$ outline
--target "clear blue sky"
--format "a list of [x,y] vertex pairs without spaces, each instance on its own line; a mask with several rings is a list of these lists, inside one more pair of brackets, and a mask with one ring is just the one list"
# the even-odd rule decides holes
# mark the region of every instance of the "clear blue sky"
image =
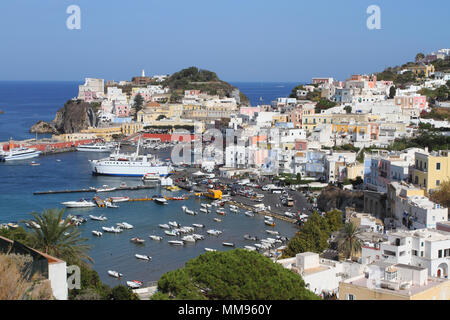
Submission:
[[[312,1],[292,0],[126,0],[0,0],[0,80],[81,80],[85,77],[98,77],[117,80],[129,80],[144,68],[147,74],[161,74],[172,73],[189,66],[195,66],[217,72],[220,78],[229,81],[307,81],[316,76],[330,76],[342,80],[354,73],[368,73],[413,60],[417,52],[427,53],[443,47],[450,47],[450,0],[413,1],[409,0],[316,0]],[[67,6],[77,4],[81,9],[81,30],[66,29]],[[381,9],[381,30],[367,30],[367,6],[377,4]]]

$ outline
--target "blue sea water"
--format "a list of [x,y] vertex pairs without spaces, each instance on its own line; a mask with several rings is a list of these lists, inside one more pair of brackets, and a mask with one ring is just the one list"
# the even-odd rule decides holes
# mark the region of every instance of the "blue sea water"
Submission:
[[[203,253],[205,247],[223,250],[231,249],[222,246],[222,242],[234,242],[238,248],[254,243],[243,239],[244,234],[248,233],[262,238],[270,236],[264,230],[268,229],[262,216],[248,217],[242,213],[236,214],[228,212],[224,218],[213,213],[194,216],[184,214],[181,209],[182,204],[198,212],[202,200],[194,198],[184,201],[172,201],[167,205],[163,206],[150,202],[133,202],[119,203],[119,209],[105,208],[67,209],[66,213],[79,214],[88,218],[89,214],[97,215],[104,214],[108,219],[105,223],[91,220],[78,228],[91,246],[90,255],[94,260],[93,267],[99,274],[102,280],[109,285],[124,284],[126,280],[155,281],[166,272],[183,266],[186,261]],[[95,193],[82,193],[43,195],[33,195],[34,191],[77,189],[104,185],[117,186],[124,182],[131,186],[141,184],[140,178],[129,178],[93,176],[90,171],[88,160],[102,158],[106,154],[96,153],[70,152],[61,154],[44,156],[35,159],[41,166],[30,166],[31,160],[18,161],[0,164],[0,223],[29,219],[32,211],[40,212],[49,208],[63,208],[61,202],[83,198],[91,199]],[[6,112],[0,116],[0,141],[5,141],[12,137],[17,140],[35,137],[28,133],[29,127],[38,120],[52,121],[57,110],[68,100],[77,95],[78,82],[0,82],[0,109]],[[204,235],[207,239],[181,247],[169,245],[166,241],[171,240],[157,225],[175,220],[182,225],[197,223],[206,225],[205,229],[195,232]],[[233,83],[249,96],[253,105],[258,104],[261,96],[266,104],[278,97],[287,96],[296,84],[269,83]],[[185,192],[172,192],[152,188],[151,190],[113,192],[98,194],[103,198],[110,196],[128,196],[132,198],[150,197],[155,194],[175,196]],[[91,230],[101,230],[101,226],[113,226],[120,222],[127,222],[134,225],[134,229],[118,234],[105,233],[99,239],[91,234]],[[284,236],[292,237],[297,230],[293,225],[279,220],[275,228]],[[107,276],[107,270],[115,270],[124,274],[124,279],[118,280]],[[218,237],[206,235],[206,230],[212,228],[222,230],[223,234]],[[138,236],[146,240],[145,245],[136,245],[130,242],[130,238]],[[147,262],[134,258],[136,253],[152,256],[152,262]],[[147,236],[151,234],[160,235],[165,238],[160,242],[153,241]],[[221,218],[223,222],[214,222],[215,217]],[[162,158],[167,158],[169,154],[158,154]]]

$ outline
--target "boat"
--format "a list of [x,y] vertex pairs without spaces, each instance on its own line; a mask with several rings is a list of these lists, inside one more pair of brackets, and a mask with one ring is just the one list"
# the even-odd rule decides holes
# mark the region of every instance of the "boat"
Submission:
[[180,234],[174,230],[169,230],[171,231],[165,231],[165,234],[171,236],[177,236]]
[[222,231],[214,229],[209,229],[211,230],[207,230],[207,233],[211,235],[215,235],[217,236],[223,233],[222,232]]
[[131,238],[130,241],[137,244],[142,244],[146,241],[145,240],[138,237],[134,237],[136,238]]
[[113,233],[120,233],[124,231],[120,228],[110,227],[102,227],[102,230],[106,232]]
[[197,213],[192,210],[186,209],[184,212],[189,215],[197,215]]
[[196,234],[192,234],[192,238],[193,236],[195,240],[203,240],[206,238],[202,235]]
[[275,225],[275,224],[272,220],[270,221],[266,220],[263,222],[267,225],[274,227]]
[[222,220],[218,218],[214,218],[213,220],[217,222],[221,222]]
[[33,161],[29,164],[32,166],[41,166],[39,165],[41,164],[34,161]]
[[244,234],[244,239],[254,241],[258,241],[258,238],[255,236],[251,236],[247,234],[245,236]]
[[12,140],[11,142],[10,140],[9,151],[1,153],[0,156],[0,162],[3,162],[17,160],[23,160],[38,157],[41,152],[34,148],[24,148],[26,147],[13,148]]
[[135,257],[138,259],[149,261],[152,259],[150,256],[145,255],[135,254]]
[[179,225],[176,221],[170,221],[169,220],[168,225],[173,227],[176,228],[180,227],[180,223]]
[[124,202],[129,201],[129,197],[110,197],[109,200],[114,203],[120,202]]
[[114,204],[112,203],[114,202],[109,201],[105,201],[105,204],[107,208],[118,208],[120,207]]
[[264,216],[264,219],[268,221],[272,221],[273,219],[273,217],[269,216]]
[[136,152],[132,154],[120,154],[120,145],[116,150],[116,151],[106,158],[98,160],[89,160],[92,172],[92,174],[97,175],[126,176],[133,176],[142,177],[147,174],[154,174],[161,177],[170,175],[173,170],[172,166],[168,163],[165,163],[159,160],[154,156],[150,154],[144,155],[139,155],[140,143],[140,138],[136,150]]
[[146,173],[142,178],[143,181],[146,182],[157,184],[159,184],[161,181],[159,175],[158,175],[155,173]]
[[133,225],[129,224],[125,222],[121,222],[123,223],[117,223],[118,226],[123,229],[132,229],[134,228]]
[[216,214],[224,216],[226,215],[224,210],[219,209],[219,210],[216,211]]
[[116,188],[114,187],[110,187],[107,185],[103,185],[102,188],[95,188],[95,191],[98,192],[107,192],[116,190]]
[[204,208],[201,208],[200,211],[204,213],[208,213],[208,210]]
[[163,229],[170,229],[170,226],[167,224],[159,224],[158,226]]
[[89,215],[89,216],[91,220],[102,221],[106,221],[107,219],[106,217],[102,215],[100,216]]
[[203,228],[206,226],[202,224],[198,224],[194,223],[195,224],[191,224],[195,227],[199,228]]
[[151,235],[150,234],[149,238],[156,241],[161,241],[163,238],[161,236]]
[[230,206],[230,210],[229,208],[230,212],[238,213],[240,211],[236,208],[231,208]]
[[91,144],[81,145],[77,146],[76,150],[78,151],[85,152],[111,152],[112,146],[113,145],[109,145],[96,143],[97,144]]
[[277,231],[269,230],[265,230],[267,233],[275,235],[279,235],[279,232]]
[[29,228],[32,228],[41,229],[41,226],[34,221],[29,221],[24,224]]
[[184,242],[182,241],[176,240],[172,240],[167,242],[170,244],[175,245],[184,245]]
[[99,237],[103,235],[102,232],[94,230],[93,229],[92,234]]
[[234,247],[235,246],[234,243],[224,242],[221,244],[224,246]]
[[210,204],[206,204],[206,207],[209,209],[213,208],[212,207],[212,205]]
[[246,211],[244,214],[247,216],[252,217],[254,217],[254,213],[250,211]]
[[116,271],[109,270],[108,273],[111,276],[117,278],[119,278],[123,276],[123,274]]
[[256,247],[252,246],[244,246],[244,248],[251,251],[255,251],[256,249]]
[[72,201],[62,202],[61,204],[67,207],[68,208],[80,208],[91,207],[95,207],[96,205],[94,202],[88,201],[84,199],[81,199],[77,201]]
[[187,242],[191,242],[195,243],[196,241],[196,240],[192,235],[188,235],[183,237],[182,236],[182,241]]
[[136,280],[132,280],[134,281],[128,281],[126,282],[127,286],[131,288],[132,289],[136,289],[140,288],[143,284],[143,282]]
[[209,248],[204,248],[205,251],[210,252],[215,252],[218,250]]
[[156,202],[155,203],[159,204],[164,205],[168,204],[168,202],[165,198],[161,197],[157,197],[152,199]]

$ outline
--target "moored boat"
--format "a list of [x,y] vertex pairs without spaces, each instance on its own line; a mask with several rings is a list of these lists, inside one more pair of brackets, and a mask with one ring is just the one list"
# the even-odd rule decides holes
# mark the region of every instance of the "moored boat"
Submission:
[[210,252],[216,252],[217,250],[216,249],[208,248],[204,248],[205,251]]
[[123,274],[116,271],[109,270],[108,273],[111,276],[117,278],[119,278],[123,276]]
[[114,203],[119,202],[124,202],[129,201],[129,197],[110,197],[110,199],[109,197],[110,201]]
[[84,199],[81,199],[77,201],[72,201],[62,202],[61,204],[67,207],[68,208],[80,208],[91,207],[95,207],[96,205],[96,204],[90,201],[88,201]]
[[202,224],[198,224],[194,223],[195,224],[191,224],[195,227],[199,228],[203,228],[206,226]]
[[182,245],[180,246],[184,245],[184,242],[183,241],[175,240],[171,240],[167,242],[170,244],[175,245]]
[[89,216],[91,220],[100,221],[106,221],[107,219],[106,217],[102,215],[100,216],[89,215]]
[[149,261],[152,259],[150,256],[145,255],[135,254],[135,257],[138,259]]
[[143,284],[143,282],[136,280],[132,280],[134,281],[128,281],[126,282],[128,287],[130,287],[132,289],[136,289],[140,288]]
[[92,233],[94,235],[100,237],[102,236],[102,232],[95,230],[93,230]]
[[223,246],[234,247],[235,246],[234,243],[224,242],[222,244]]
[[133,237],[135,238],[131,238],[130,241],[137,244],[142,244],[146,241],[144,239],[137,237]]
[[161,236],[151,235],[150,234],[149,238],[156,241],[161,241],[163,238]]

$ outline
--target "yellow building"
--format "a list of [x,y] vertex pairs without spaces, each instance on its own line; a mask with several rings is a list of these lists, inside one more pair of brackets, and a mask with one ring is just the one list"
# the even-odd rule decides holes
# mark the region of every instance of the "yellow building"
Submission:
[[122,124],[121,129],[122,134],[127,135],[131,135],[141,131],[143,129],[143,125],[140,123],[133,122],[131,123],[126,123]]
[[435,72],[435,68],[433,64],[428,65],[422,64],[420,64],[418,65],[407,68],[409,69],[407,70],[412,72],[417,76],[423,76],[428,77]]
[[431,190],[438,189],[442,182],[450,179],[450,154],[448,150],[436,152],[431,152],[430,154],[415,152],[415,164],[412,177],[414,184],[424,189],[428,192]]
[[332,123],[331,118],[332,114],[304,114],[302,118],[302,128],[309,132],[313,131],[316,127],[317,126],[323,124],[328,124]]
[[52,139],[57,141],[66,142],[74,142],[79,140],[83,140],[96,139],[97,135],[94,133],[71,133],[69,134],[52,135]]
[[91,127],[87,129],[81,130],[81,133],[90,133],[94,134],[99,138],[103,139],[106,141],[110,141],[113,139],[113,135],[117,135],[122,134],[122,127],[120,124],[119,126],[115,126],[99,128],[95,128]]
[[353,180],[357,178],[358,176],[362,178],[364,177],[364,163],[355,162],[355,163],[348,164],[346,167],[346,177]]

